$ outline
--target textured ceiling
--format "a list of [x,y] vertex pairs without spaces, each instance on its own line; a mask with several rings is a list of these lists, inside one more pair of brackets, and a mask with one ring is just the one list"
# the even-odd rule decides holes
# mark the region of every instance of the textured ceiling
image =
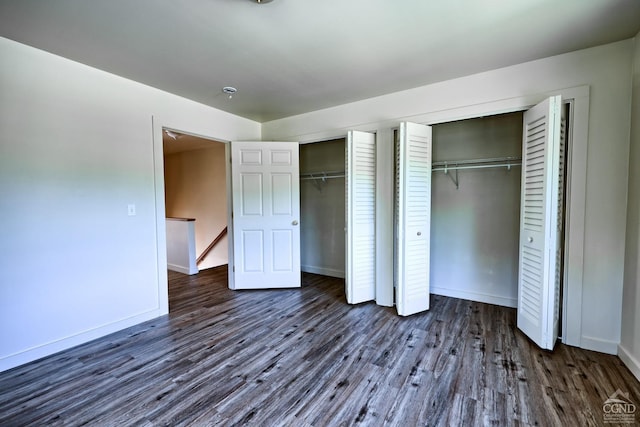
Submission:
[[[438,1],[416,0],[278,0],[260,5],[248,0],[0,0],[0,35],[235,114],[263,122],[518,63],[633,37],[640,31],[640,0],[458,0]],[[220,90],[228,85],[237,87],[238,92],[231,100]]]

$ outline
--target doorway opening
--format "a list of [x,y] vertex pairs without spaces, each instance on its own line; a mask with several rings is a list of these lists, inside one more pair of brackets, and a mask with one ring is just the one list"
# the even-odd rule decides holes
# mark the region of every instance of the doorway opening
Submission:
[[[426,188],[431,192],[430,223],[431,228],[430,253],[425,260],[430,266],[430,293],[516,308],[521,298],[530,298],[530,292],[519,297],[521,206],[522,198],[527,195],[525,207],[531,205],[530,197],[538,203],[537,186],[533,191],[528,178],[525,193],[521,183],[521,170],[523,146],[523,111],[439,123],[429,125],[433,132],[432,165],[433,178]],[[571,102],[564,102],[561,129],[560,167],[557,220],[553,220],[552,228],[557,227],[557,280],[559,293],[556,297],[557,319],[562,319],[566,303],[562,297],[567,285],[567,272],[563,263],[568,246],[565,236],[568,215],[567,206],[572,146],[571,125]],[[533,172],[527,167],[527,177]],[[522,270],[531,275],[528,267]],[[539,158],[539,151],[535,151],[535,158]],[[534,156],[527,147],[528,156]]]
[[300,159],[301,249],[301,271],[344,279],[346,272],[345,233],[346,204],[345,197],[345,138],[340,138],[316,143],[300,144]]
[[[228,265],[226,167],[225,144],[216,140],[195,136],[176,130],[163,128],[163,147],[165,212],[167,225],[167,269],[186,274],[196,274],[201,270]],[[171,300],[168,307],[171,311]]]
[[432,211],[431,216],[431,293],[511,307],[517,307],[518,278],[518,253],[520,218],[522,140],[523,112],[510,113],[432,125],[433,135]]

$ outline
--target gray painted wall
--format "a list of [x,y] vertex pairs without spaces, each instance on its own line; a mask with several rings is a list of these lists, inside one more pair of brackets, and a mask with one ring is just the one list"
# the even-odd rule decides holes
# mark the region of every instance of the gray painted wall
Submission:
[[[345,277],[345,181],[342,177],[321,182],[306,180],[301,181],[300,192],[301,214],[301,266],[303,271],[311,272],[336,277]],[[320,143],[304,144],[300,146],[300,174],[327,171],[344,171],[345,165],[345,139],[340,139]]]
[[[165,193],[165,207],[168,217],[184,217],[196,219],[195,223],[196,257],[200,256],[213,240],[227,225],[227,206],[225,158],[225,144],[218,142],[209,141],[209,147],[190,151],[184,151],[171,154],[165,154],[164,161]],[[228,241],[226,235],[197,266],[200,270],[228,264]]]
[[[517,166],[509,171],[505,168],[458,170],[459,190],[445,172],[434,172],[432,179],[431,270],[431,293],[439,294],[510,306],[515,306],[517,302],[518,254],[521,167]],[[511,156],[520,157],[522,144],[522,113],[513,113],[496,116],[433,125],[433,161],[479,159]]]

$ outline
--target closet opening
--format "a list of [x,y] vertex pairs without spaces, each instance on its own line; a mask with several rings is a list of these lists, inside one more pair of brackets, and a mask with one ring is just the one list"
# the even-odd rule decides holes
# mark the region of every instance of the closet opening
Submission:
[[435,294],[517,308],[521,177],[522,140],[523,130],[523,111],[506,114],[470,119],[432,125],[433,133],[432,157],[431,256],[431,292]]
[[321,142],[301,144],[299,149],[300,169],[300,233],[301,271],[345,279],[346,272],[345,231],[346,206],[345,193],[345,137]]
[[[521,218],[523,134],[524,110],[507,113],[434,124],[430,125],[432,134],[430,200],[430,221],[429,253],[426,261],[430,267],[428,275],[430,293],[515,308],[518,307]],[[553,226],[557,228],[558,250],[555,256],[559,267],[555,270],[560,292],[556,297],[560,326],[559,331],[563,330],[562,314],[567,274],[564,264],[564,252],[568,250],[565,236],[570,169],[570,158],[565,154],[571,152],[571,102],[565,102],[562,107],[560,163],[558,185],[558,217]],[[398,147],[401,132],[396,132],[396,158],[400,157]],[[399,207],[398,184],[396,180],[396,218]],[[399,174],[397,159],[395,175],[397,181]],[[398,239],[396,226],[394,240]]]
[[[181,275],[194,275],[204,270],[228,265],[227,205],[226,170],[228,162],[225,154],[226,144],[220,141],[168,128],[162,128],[163,171],[166,226],[166,243],[168,276],[181,281],[187,281],[189,277]],[[173,310],[176,302],[172,300],[169,292],[169,311]]]

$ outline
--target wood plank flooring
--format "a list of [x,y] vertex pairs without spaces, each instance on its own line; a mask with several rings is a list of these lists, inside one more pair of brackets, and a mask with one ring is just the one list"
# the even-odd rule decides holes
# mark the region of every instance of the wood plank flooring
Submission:
[[617,389],[630,394],[630,400],[640,407],[640,385],[617,357],[560,345],[551,353],[539,350],[516,329],[514,309],[432,295],[430,312],[402,319],[393,310],[370,303],[353,306],[346,305],[342,280],[304,273],[302,289],[263,291],[229,291],[226,286],[226,268],[214,268],[192,277],[170,272],[170,314],[49,357],[0,374],[0,426],[84,425],[97,426],[210,426],[348,426],[504,425],[579,426],[604,425],[602,405]]

